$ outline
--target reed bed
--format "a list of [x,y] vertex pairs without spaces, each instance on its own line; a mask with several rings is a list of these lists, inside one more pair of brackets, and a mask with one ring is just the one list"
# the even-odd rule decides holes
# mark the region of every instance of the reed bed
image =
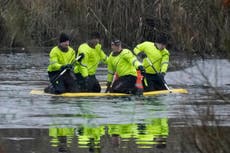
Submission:
[[153,41],[158,33],[166,33],[170,39],[170,43],[169,48],[179,53],[185,53],[191,55],[196,55],[201,57],[212,56],[229,56],[230,52],[230,5],[228,0],[138,0],[93,0],[95,1],[87,0],[35,0],[31,1],[25,0],[0,0],[0,33],[1,39],[0,41],[1,47],[24,47],[33,46],[38,47],[51,46],[57,43],[58,36],[61,32],[65,32],[71,35],[73,45],[77,46],[87,39],[89,33],[96,30],[102,33],[105,47],[109,47],[110,40],[114,38],[118,38],[122,40],[127,48],[132,49],[138,43],[145,40],[149,40]]

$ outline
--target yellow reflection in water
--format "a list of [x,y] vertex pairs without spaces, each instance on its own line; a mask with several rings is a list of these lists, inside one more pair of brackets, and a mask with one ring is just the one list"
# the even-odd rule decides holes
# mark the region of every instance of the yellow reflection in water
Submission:
[[168,122],[168,118],[154,118],[156,119],[147,120],[145,124],[144,123],[126,124],[112,124],[97,126],[83,126],[76,128],[49,128],[49,135],[51,138],[50,142],[52,147],[58,147],[62,149],[71,147],[71,144],[74,136],[77,138],[77,143],[78,148],[86,148],[93,149],[100,148],[101,144],[100,144],[102,139],[106,138],[101,136],[108,136],[111,143],[114,147],[120,147],[124,148],[128,147],[123,144],[125,143],[134,140],[137,148],[151,148],[155,145],[159,145],[161,147],[165,147],[167,139],[169,133]]

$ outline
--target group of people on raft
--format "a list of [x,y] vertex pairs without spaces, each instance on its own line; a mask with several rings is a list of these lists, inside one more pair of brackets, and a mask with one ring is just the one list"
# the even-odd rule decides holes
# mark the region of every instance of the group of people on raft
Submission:
[[163,90],[167,89],[164,83],[164,77],[168,69],[169,57],[169,52],[166,48],[168,39],[166,35],[162,34],[158,35],[154,42],[146,41],[136,45],[133,51],[122,47],[122,43],[119,39],[111,40],[111,49],[112,51],[108,57],[103,50],[100,42],[101,38],[99,32],[94,32],[90,34],[90,38],[84,43],[79,46],[77,53],[70,45],[70,40],[68,35],[64,33],[61,33],[58,45],[53,48],[50,52],[49,57],[48,74],[50,82],[50,85],[43,90],[48,93],[59,94],[67,92],[101,92],[101,86],[95,75],[100,62],[106,64],[108,68],[106,89],[105,92],[140,94],[139,87],[136,85],[139,74],[136,72],[140,72],[143,77],[141,83],[143,83],[143,91]]

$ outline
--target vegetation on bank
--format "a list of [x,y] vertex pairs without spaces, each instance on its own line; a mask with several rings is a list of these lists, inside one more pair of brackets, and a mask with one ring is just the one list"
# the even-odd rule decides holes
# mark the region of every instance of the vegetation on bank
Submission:
[[31,1],[25,0],[0,0],[0,34],[1,38],[0,42],[1,48],[24,47],[49,47],[56,44],[60,32],[65,32],[71,35],[73,46],[77,46],[81,43],[86,40],[89,33],[96,30],[101,32],[104,38],[104,46],[108,47],[112,38],[119,38],[125,43],[125,47],[132,48],[138,43],[145,40],[154,40],[158,33],[166,33],[170,39],[170,49],[174,50],[178,53],[182,53],[204,57],[212,55],[229,56],[230,52],[230,4],[229,0],[143,0],[93,0],[35,0]]

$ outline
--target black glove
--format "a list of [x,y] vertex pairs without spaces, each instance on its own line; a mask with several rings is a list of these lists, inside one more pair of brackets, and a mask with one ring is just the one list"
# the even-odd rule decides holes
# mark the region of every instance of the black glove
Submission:
[[84,57],[84,53],[81,53],[79,54],[80,58],[79,57],[78,62],[81,62]]
[[164,72],[159,73],[163,76],[165,76],[166,73]]
[[144,67],[141,65],[137,67],[139,68],[136,70],[140,70],[141,74],[144,76],[146,72],[145,71]]
[[141,52],[137,55],[137,56],[143,59],[147,57],[147,56],[143,51]]
[[164,80],[165,72],[161,72],[160,74],[159,72],[159,77],[163,80]]
[[61,67],[61,71],[63,71],[65,69],[70,70],[74,67],[73,66],[72,64],[66,64],[68,65],[64,65]]

